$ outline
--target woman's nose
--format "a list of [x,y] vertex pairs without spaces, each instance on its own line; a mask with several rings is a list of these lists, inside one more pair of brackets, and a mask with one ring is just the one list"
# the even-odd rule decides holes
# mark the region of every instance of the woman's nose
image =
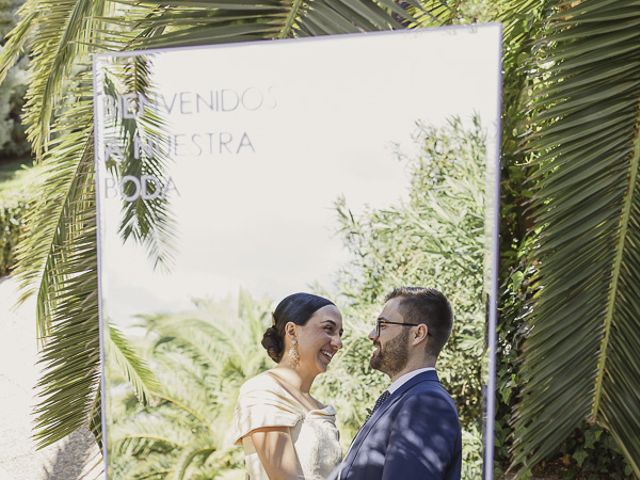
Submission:
[[332,342],[332,343],[335,347],[338,350],[342,348],[343,346],[343,344],[341,338],[338,336],[336,336]]

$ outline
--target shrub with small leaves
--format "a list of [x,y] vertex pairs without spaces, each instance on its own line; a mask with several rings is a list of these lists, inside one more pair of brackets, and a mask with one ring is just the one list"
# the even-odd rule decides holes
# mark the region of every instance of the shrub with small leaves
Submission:
[[8,275],[11,271],[15,264],[15,248],[19,241],[20,236],[25,224],[24,215],[29,203],[27,200],[19,200],[6,205],[0,205],[0,276]]
[[420,152],[416,157],[399,155],[409,169],[411,182],[407,200],[383,210],[371,210],[357,216],[349,210],[344,200],[338,201],[337,208],[341,221],[341,231],[352,260],[341,274],[341,290],[346,297],[344,349],[329,373],[319,381],[319,398],[326,397],[339,406],[338,416],[348,443],[366,415],[366,410],[388,384],[388,379],[368,366],[372,343],[366,338],[382,306],[385,294],[395,287],[403,285],[417,285],[437,288],[447,296],[453,307],[455,316],[453,332],[438,361],[438,375],[456,402],[463,429],[464,479],[475,479],[482,477],[482,424],[485,312],[484,303],[485,221],[485,134],[478,118],[474,116],[469,123],[453,117],[447,125],[438,128],[418,123],[414,137]]

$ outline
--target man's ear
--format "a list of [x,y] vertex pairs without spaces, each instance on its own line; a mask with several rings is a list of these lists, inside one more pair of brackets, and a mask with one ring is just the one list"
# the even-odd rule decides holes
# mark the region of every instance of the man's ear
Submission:
[[428,325],[421,323],[413,330],[412,337],[410,337],[412,341],[413,345],[417,345],[427,341],[428,333]]

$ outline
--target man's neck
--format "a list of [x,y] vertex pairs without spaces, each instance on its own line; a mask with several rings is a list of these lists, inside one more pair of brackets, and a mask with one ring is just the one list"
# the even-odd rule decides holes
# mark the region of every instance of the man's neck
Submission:
[[436,360],[430,358],[430,359],[411,362],[410,360],[407,364],[404,369],[390,376],[391,383],[395,382],[399,378],[408,373],[418,369],[427,368],[435,368]]

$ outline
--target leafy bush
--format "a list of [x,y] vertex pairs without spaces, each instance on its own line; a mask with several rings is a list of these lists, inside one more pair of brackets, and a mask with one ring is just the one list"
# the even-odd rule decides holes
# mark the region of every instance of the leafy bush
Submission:
[[[25,135],[25,131],[20,121],[20,116],[24,102],[24,96],[26,91],[28,79],[27,80],[28,58],[24,54],[18,62],[8,73],[7,77],[0,85],[0,157],[21,157],[27,155],[30,151],[30,147]],[[4,44],[7,33],[12,29],[16,22],[16,11],[24,0],[0,0],[0,44]],[[0,50],[4,47],[0,46]]]
[[30,147],[26,138],[24,128],[20,122],[20,114],[24,102],[23,98],[25,94],[27,83],[26,58],[13,69],[9,73],[6,80],[0,87],[0,156],[13,158],[27,155],[30,151]]
[[8,275],[15,264],[15,247],[19,240],[22,231],[25,225],[24,215],[29,202],[25,200],[19,200],[8,205],[0,205],[0,277]]
[[39,169],[35,167],[29,167],[21,160],[14,160],[0,166],[0,276],[9,275],[16,262],[16,248],[23,233],[26,229],[27,211],[31,208],[38,190],[38,175]]
[[371,346],[366,336],[382,306],[384,295],[398,285],[417,285],[435,287],[447,295],[453,307],[455,316],[453,332],[438,362],[439,377],[451,394],[458,408],[464,431],[463,455],[465,479],[481,478],[482,458],[482,400],[485,318],[483,285],[485,210],[484,206],[485,170],[485,135],[477,117],[466,126],[459,118],[453,118],[446,127],[438,128],[418,124],[414,138],[421,151],[417,158],[408,158],[400,154],[410,172],[411,183],[408,200],[403,204],[354,216],[342,199],[337,205],[341,220],[341,231],[353,260],[342,272],[341,287],[348,305],[344,313],[346,324],[345,348],[329,373],[319,381],[317,396],[329,398],[341,407],[337,412],[349,441],[366,415],[365,410],[388,384],[388,379],[368,367]]

